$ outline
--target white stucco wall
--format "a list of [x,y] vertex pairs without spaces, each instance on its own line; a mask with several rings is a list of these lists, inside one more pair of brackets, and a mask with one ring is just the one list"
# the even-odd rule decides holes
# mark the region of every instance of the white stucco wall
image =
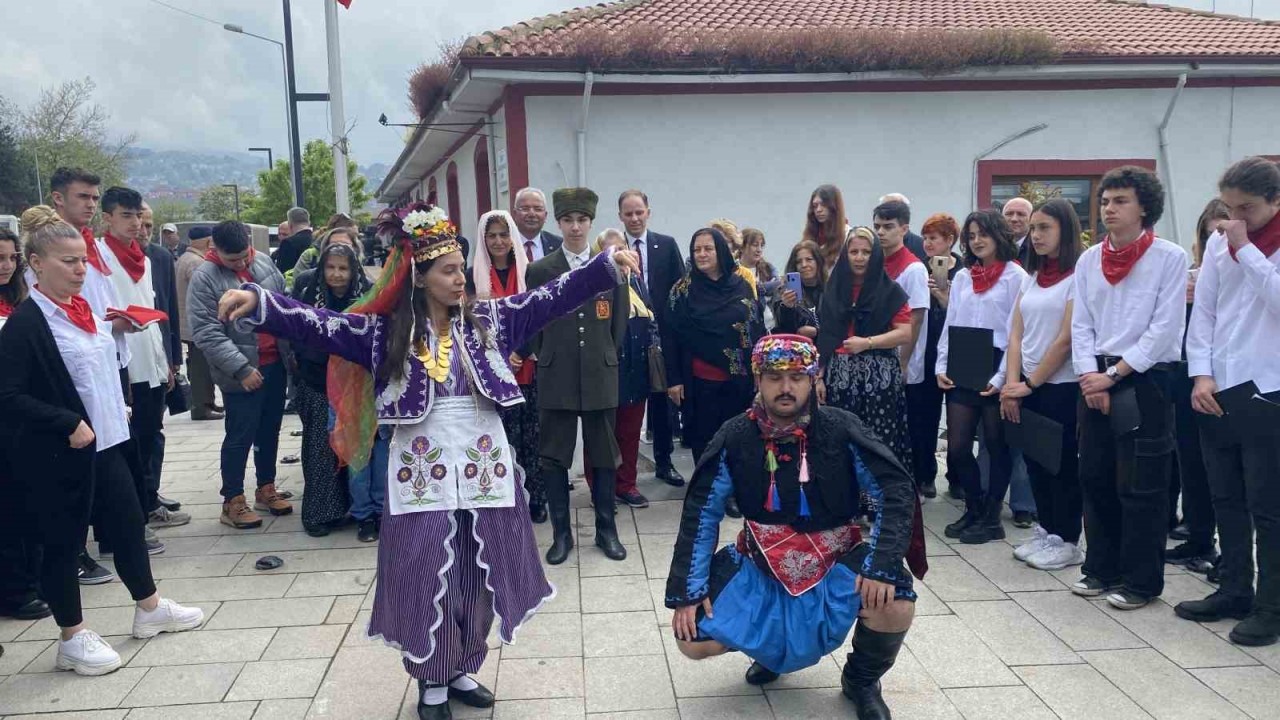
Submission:
[[[647,191],[653,208],[652,226],[686,244],[692,231],[719,215],[766,232],[769,259],[779,264],[800,235],[809,194],[820,183],[831,182],[841,187],[852,223],[869,224],[871,210],[882,193],[900,191],[911,197],[915,227],[933,212],[945,211],[961,217],[969,210],[974,156],[1008,136],[1043,121],[1050,128],[1002,148],[987,159],[1055,159],[1158,158],[1157,126],[1173,93],[1171,88],[1150,90],[734,95],[596,96],[592,99],[587,144],[587,184],[602,196],[595,230],[618,224],[615,212],[617,193],[631,186]],[[1274,132],[1275,108],[1280,106],[1280,88],[1194,89],[1184,91],[1169,129],[1175,198],[1184,245],[1204,204],[1215,193],[1217,177],[1230,162],[1250,154],[1280,154],[1280,137]],[[526,102],[530,182],[546,191],[577,182],[577,135],[581,97],[527,97]],[[1163,236],[1172,237],[1167,219],[1157,227]]]

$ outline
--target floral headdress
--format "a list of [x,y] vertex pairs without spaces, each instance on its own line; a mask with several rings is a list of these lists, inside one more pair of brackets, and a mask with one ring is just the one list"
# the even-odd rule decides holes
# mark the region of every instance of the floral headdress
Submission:
[[818,372],[818,351],[812,340],[804,336],[791,334],[774,334],[762,337],[754,346],[751,358],[753,373],[757,375],[767,371],[782,372],[803,372],[811,376],[816,376]]

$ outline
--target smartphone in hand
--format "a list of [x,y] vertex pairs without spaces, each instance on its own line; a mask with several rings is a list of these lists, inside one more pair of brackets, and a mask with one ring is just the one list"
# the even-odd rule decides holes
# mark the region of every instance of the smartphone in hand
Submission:
[[794,292],[798,298],[803,297],[803,287],[800,275],[798,272],[788,272],[786,275],[786,288]]

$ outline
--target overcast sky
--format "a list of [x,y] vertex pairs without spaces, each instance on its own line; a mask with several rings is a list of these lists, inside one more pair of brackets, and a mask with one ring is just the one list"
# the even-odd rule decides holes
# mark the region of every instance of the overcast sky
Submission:
[[[118,133],[136,132],[140,146],[162,149],[240,152],[250,146],[272,146],[278,158],[287,152],[281,59],[276,45],[222,30],[221,23],[234,23],[260,35],[284,40],[280,0],[164,0],[218,22],[208,23],[147,0],[0,0],[3,7],[3,50],[0,56],[0,94],[26,106],[46,87],[89,75],[99,84],[98,101],[110,111],[112,129]],[[436,58],[439,43],[584,4],[589,0],[355,0],[350,11],[339,8],[344,72],[345,108],[354,158],[362,164],[394,161],[402,147],[402,129],[380,127],[375,120],[384,111],[392,122],[413,122],[406,96],[408,74],[422,61]],[[322,0],[291,0],[299,92],[326,92],[327,74]],[[1252,3],[1256,16],[1280,19],[1280,0],[1171,0],[1184,6],[1248,15]],[[299,110],[302,139],[329,137],[327,104],[302,103]]]

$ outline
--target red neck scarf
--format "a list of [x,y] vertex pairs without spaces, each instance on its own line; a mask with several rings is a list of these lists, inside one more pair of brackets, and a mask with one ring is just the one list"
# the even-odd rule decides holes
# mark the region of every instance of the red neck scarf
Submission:
[[1102,260],[1102,271],[1107,281],[1113,286],[1125,279],[1132,269],[1154,242],[1155,237],[1152,228],[1147,228],[1138,238],[1123,249],[1118,250],[1113,247],[1109,234],[1103,238]]
[[[1277,213],[1260,231],[1247,233],[1249,240],[1268,258],[1280,248],[1280,213]],[[1231,257],[1238,262],[1237,250],[1228,246]]]
[[82,238],[85,240],[88,263],[104,276],[108,276],[112,273],[98,251],[93,233],[90,228],[86,226],[80,229]]
[[896,281],[903,271],[913,263],[917,261],[916,256],[904,245],[891,255],[884,258],[884,268],[890,278]]
[[992,288],[1002,275],[1007,264],[1003,261],[998,261],[988,266],[979,261],[969,268],[971,278],[974,290],[977,294],[983,294]]
[[518,293],[518,273],[513,263],[508,265],[507,272],[507,281],[505,284],[501,282],[497,268],[491,265],[489,269],[491,291],[498,298],[497,291],[501,289],[501,297],[507,297],[512,296]]
[[[237,278],[245,282],[254,282],[251,270],[256,254],[256,250],[250,246],[249,253],[246,259],[246,264],[243,269],[236,271]],[[211,248],[205,254],[204,259],[212,262],[221,267],[227,267],[217,253],[215,249]]]
[[146,257],[141,245],[136,242],[127,242],[116,238],[108,232],[104,237],[107,246],[114,254],[134,283],[140,282],[145,272],[146,266]]
[[6,318],[11,316],[15,308],[8,301],[3,298],[0,298],[0,318]]
[[[48,299],[65,312],[71,322],[77,327],[92,335],[97,333],[96,322],[89,305],[85,299],[79,295],[72,295],[70,303],[64,304],[45,294]],[[36,290],[40,289],[37,283]]]
[[1061,267],[1058,258],[1046,258],[1044,265],[1038,271],[1036,277],[1037,284],[1043,288],[1048,288],[1052,287],[1061,281],[1073,275],[1074,269],[1064,270]]

